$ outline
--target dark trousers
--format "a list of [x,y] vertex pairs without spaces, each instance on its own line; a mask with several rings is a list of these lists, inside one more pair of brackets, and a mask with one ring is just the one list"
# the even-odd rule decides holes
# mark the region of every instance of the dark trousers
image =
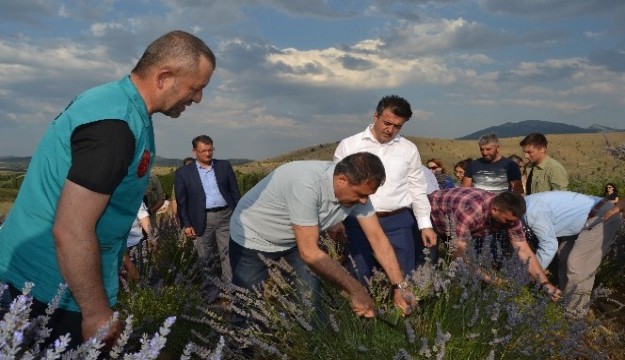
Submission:
[[[402,271],[406,275],[410,274],[416,267],[415,258],[415,233],[416,229],[414,217],[409,209],[391,216],[379,218],[380,224],[395,251],[396,256]],[[349,252],[353,260],[347,262],[349,270],[363,285],[367,285],[367,279],[371,279],[374,267],[381,271],[381,268],[375,257],[372,249],[356,218],[354,217],[347,217],[344,222],[348,243]]]
[[[47,326],[52,330],[50,336],[43,342],[43,348],[48,346],[61,336],[69,333],[71,339],[67,349],[73,349],[77,347],[83,342],[81,325],[82,323],[82,316],[80,312],[61,309],[57,309],[51,316]],[[41,315],[45,315],[45,312],[48,305],[33,298],[30,315],[31,320]],[[13,300],[23,293],[14,287],[14,286],[10,285],[9,286],[8,292]]]

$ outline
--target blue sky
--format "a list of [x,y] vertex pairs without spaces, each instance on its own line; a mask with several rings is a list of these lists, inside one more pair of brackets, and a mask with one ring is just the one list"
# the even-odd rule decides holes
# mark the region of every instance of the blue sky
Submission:
[[337,141],[362,130],[370,123],[378,100],[384,95],[397,94],[411,101],[414,115],[402,130],[405,135],[431,137],[456,138],[489,126],[532,119],[560,122],[586,127],[594,123],[624,129],[625,81],[625,2],[619,0],[473,0],[342,0],[162,0],[158,1],[72,0],[0,0],[0,156],[30,156],[50,121],[81,91],[101,83],[116,80],[129,73],[148,43],[169,30],[180,29],[192,32],[205,40],[217,55],[218,66],[201,103],[191,107],[178,119],[154,115],[158,156],[180,158],[190,155],[192,137],[206,133],[215,139],[216,157],[262,159],[306,146]]

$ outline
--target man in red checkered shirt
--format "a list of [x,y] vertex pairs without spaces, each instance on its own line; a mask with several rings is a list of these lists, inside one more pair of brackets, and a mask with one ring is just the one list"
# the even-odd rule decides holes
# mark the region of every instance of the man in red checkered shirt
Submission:
[[448,234],[452,236],[451,247],[455,250],[454,257],[461,257],[465,254],[468,241],[482,239],[487,235],[507,230],[509,240],[512,247],[522,261],[528,262],[528,271],[533,278],[540,282],[554,300],[559,298],[560,292],[554,285],[550,283],[525,238],[520,219],[525,214],[526,208],[524,199],[521,195],[511,192],[495,193],[480,189],[469,187],[460,187],[436,191],[429,196],[431,207],[431,216],[434,229],[438,234]]

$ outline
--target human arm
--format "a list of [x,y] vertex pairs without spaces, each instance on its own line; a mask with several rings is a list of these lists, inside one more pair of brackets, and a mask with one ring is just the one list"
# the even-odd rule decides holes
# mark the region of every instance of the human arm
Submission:
[[165,201],[165,195],[162,189],[162,187],[158,176],[154,175],[151,182],[154,187],[150,191],[154,192],[155,200],[153,204],[147,204],[150,214],[156,214],[158,210],[162,207]]
[[189,209],[187,185],[184,172],[186,168],[180,168],[175,172],[174,188],[176,196],[178,220],[185,236],[191,239],[195,239],[196,233],[191,224],[189,213]]
[[[404,276],[402,272],[393,248],[388,238],[381,227],[377,216],[373,215],[366,217],[357,217],[358,222],[364,233],[372,249],[376,259],[387,275],[391,284],[395,285],[400,283],[404,280]],[[414,299],[406,299],[402,289],[394,289],[394,304],[402,309],[405,315],[410,313],[413,303],[408,303]]]
[[425,247],[431,247],[437,244],[437,237],[434,231],[430,217],[431,213],[431,206],[427,194],[427,180],[418,149],[414,146],[414,152],[408,164],[408,188],[411,198],[411,207],[415,217],[418,226],[421,231],[421,237]]
[[241,197],[240,192],[235,173],[230,163],[229,162],[227,163],[228,167],[228,190],[233,200],[234,206],[235,208],[238,203]]
[[614,204],[613,208],[607,211],[604,215],[602,219],[604,221],[605,221],[616,214],[620,212],[625,214],[625,199],[621,199],[615,204]]
[[510,182],[510,186],[512,191],[517,193],[523,195],[525,191],[524,190],[521,180],[514,180]]
[[528,245],[527,241],[515,241],[511,238],[511,243],[520,260],[528,264],[528,272],[547,292],[553,301],[559,300],[562,292],[554,286],[548,279],[540,265],[537,258]]
[[[94,336],[99,329],[108,324],[113,315],[113,311],[109,305],[102,278],[99,245],[95,230],[98,221],[108,203],[110,196],[92,191],[67,179],[64,185],[58,204],[53,229],[53,234],[55,239],[56,253],[60,271],[80,309],[82,316],[82,334],[85,341]],[[104,341],[111,341],[117,338],[121,330],[120,322],[114,322]]]
[[354,278],[336,261],[318,247],[319,230],[319,226],[305,226],[293,225],[293,229],[300,257],[305,264],[314,272],[321,277],[337,286],[348,294],[351,308],[357,315],[367,317],[373,317],[375,313],[374,303],[364,287]]
[[553,259],[558,249],[558,245],[557,236],[553,222],[554,217],[548,209],[550,208],[545,204],[536,199],[532,199],[531,209],[526,214],[524,218],[525,223],[531,230],[538,240],[538,247],[536,251],[536,256],[542,269],[547,269],[547,268]]
[[[97,222],[107,205],[111,195],[127,174],[135,152],[135,139],[127,123],[119,120],[109,119],[94,122],[79,126],[74,131],[71,138],[71,165],[58,202],[52,231],[55,241],[57,262],[61,273],[82,313],[82,333],[85,341],[94,335],[101,326],[107,325],[113,313],[109,306],[101,274],[100,252],[96,229]],[[115,321],[104,340],[109,344],[118,336],[120,328],[119,323]]]
[[125,252],[123,259],[122,267],[124,272],[125,272],[125,277],[128,281],[132,281],[135,282],[140,280],[140,275],[138,269],[130,259],[129,255]]

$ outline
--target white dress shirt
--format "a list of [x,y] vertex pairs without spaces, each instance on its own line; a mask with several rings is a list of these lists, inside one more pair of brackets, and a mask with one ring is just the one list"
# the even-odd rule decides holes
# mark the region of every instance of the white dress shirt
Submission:
[[370,196],[371,201],[376,211],[383,212],[393,211],[405,207],[412,208],[420,229],[432,227],[430,216],[431,207],[426,194],[427,182],[422,167],[420,155],[415,144],[399,135],[386,143],[379,143],[372,133],[371,125],[362,132],[344,139],[339,144],[334,155],[334,161],[338,162],[347,156],[359,152],[367,152],[377,155],[381,160],[384,166],[386,174],[386,181],[377,189],[376,193]]

